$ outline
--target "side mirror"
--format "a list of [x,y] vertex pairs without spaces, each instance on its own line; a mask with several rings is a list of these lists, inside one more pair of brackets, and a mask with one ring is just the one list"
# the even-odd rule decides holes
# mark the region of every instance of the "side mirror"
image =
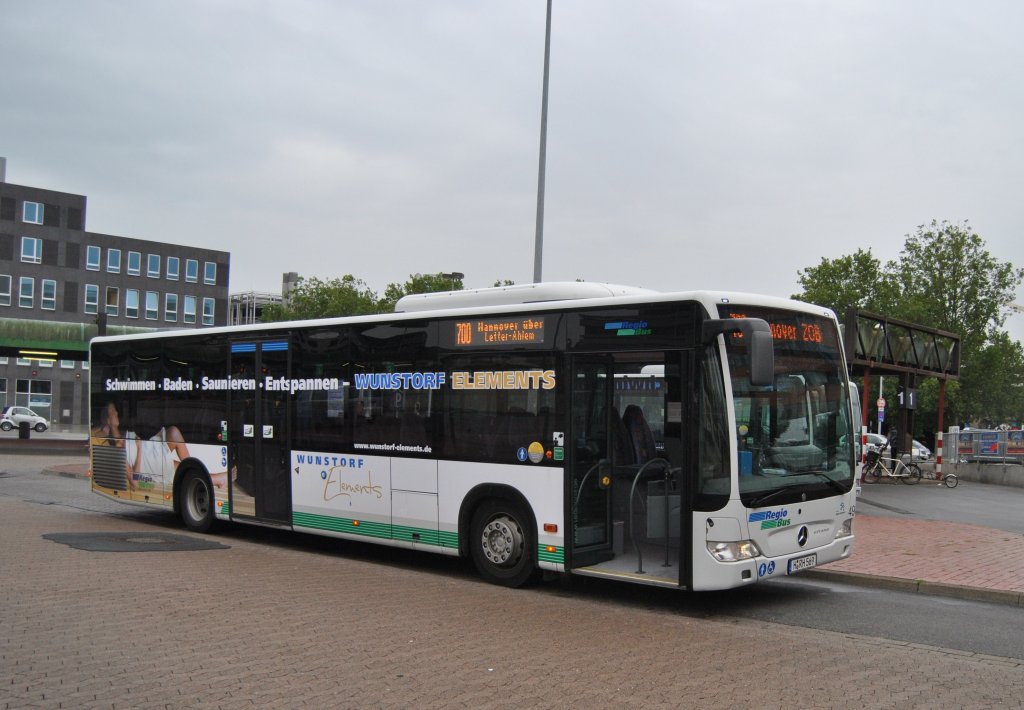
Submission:
[[754,318],[738,318],[736,319],[713,319],[704,322],[702,328],[703,343],[708,344],[721,333],[741,332],[747,342],[749,363],[749,383],[754,386],[771,386],[774,382],[774,355],[772,334],[768,323],[762,319]]

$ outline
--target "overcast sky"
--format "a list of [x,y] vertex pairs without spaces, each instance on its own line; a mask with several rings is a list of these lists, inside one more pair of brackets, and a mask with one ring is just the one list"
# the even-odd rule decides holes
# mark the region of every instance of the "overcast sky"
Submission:
[[[377,291],[416,272],[462,271],[467,287],[489,286],[497,279],[532,281],[545,18],[545,0],[286,0],[121,0],[0,0],[0,156],[7,157],[7,182],[87,195],[89,231],[222,249],[231,252],[231,291],[279,291],[283,271],[327,278],[352,273]],[[735,289],[785,296],[798,292],[797,270],[865,248],[884,261],[897,257],[906,235],[933,220],[969,221],[995,256],[1024,267],[1024,80],[1024,3],[1014,0],[730,1],[553,0],[543,280],[607,281],[664,290]],[[1024,340],[1024,314],[1007,321],[1013,336]]]

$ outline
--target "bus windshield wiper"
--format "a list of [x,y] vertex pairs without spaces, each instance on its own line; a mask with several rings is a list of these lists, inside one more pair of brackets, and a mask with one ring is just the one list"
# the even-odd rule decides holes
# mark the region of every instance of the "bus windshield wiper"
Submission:
[[772,499],[784,493],[788,493],[794,491],[793,487],[783,487],[772,491],[753,500],[748,507],[753,508],[760,507]]
[[843,488],[842,484],[819,471],[807,471],[806,473],[816,476],[825,481],[826,481],[830,488],[840,493],[844,494],[848,491]]

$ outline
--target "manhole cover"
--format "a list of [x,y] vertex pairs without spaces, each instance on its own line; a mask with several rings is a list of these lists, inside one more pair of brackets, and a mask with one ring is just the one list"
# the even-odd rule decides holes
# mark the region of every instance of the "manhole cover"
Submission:
[[129,533],[58,533],[44,534],[43,538],[81,550],[103,552],[142,552],[165,551],[191,551],[221,549],[229,549],[229,546],[217,542],[171,533],[127,532]]

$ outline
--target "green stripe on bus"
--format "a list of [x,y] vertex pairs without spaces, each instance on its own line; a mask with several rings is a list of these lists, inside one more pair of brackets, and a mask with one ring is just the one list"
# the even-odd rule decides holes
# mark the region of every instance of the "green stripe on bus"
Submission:
[[372,537],[391,539],[391,525],[382,523],[320,515],[307,513],[293,512],[293,525],[309,528]]
[[456,532],[440,531],[438,533],[438,544],[442,547],[454,549],[458,549],[459,545],[458,535]]
[[564,547],[552,546],[553,548],[550,552],[547,545],[538,545],[538,561],[562,564],[564,564]]
[[379,538],[400,540],[445,548],[458,549],[458,533],[407,526],[394,525],[321,515],[309,513],[293,512],[293,525],[301,527]]

